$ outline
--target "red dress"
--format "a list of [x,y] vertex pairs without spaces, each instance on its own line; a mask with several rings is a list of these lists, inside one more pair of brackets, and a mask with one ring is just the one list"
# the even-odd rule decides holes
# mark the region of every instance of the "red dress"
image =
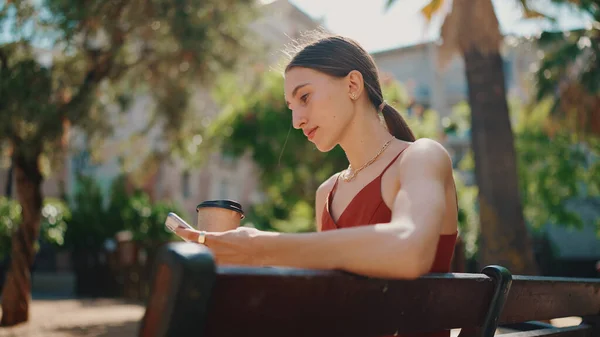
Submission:
[[[390,222],[392,213],[390,209],[385,203],[381,194],[381,180],[383,175],[401,154],[402,150],[374,180],[368,184],[354,197],[340,216],[337,223],[333,219],[330,212],[330,206],[333,195],[337,187],[338,182],[337,180],[328,195],[322,215],[322,231],[381,223]],[[438,241],[436,253],[434,261],[430,271],[432,273],[445,273],[449,272],[455,244],[457,233],[453,234],[441,235]],[[418,337],[450,337],[450,330],[436,332],[419,334]]]

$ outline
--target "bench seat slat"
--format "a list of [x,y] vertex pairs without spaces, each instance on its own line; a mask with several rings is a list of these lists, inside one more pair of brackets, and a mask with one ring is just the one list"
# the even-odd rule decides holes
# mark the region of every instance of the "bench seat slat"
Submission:
[[506,337],[592,337],[592,328],[589,326],[581,325],[579,326],[568,327],[560,328],[551,328],[535,330],[527,331],[515,332],[502,334],[501,336]]

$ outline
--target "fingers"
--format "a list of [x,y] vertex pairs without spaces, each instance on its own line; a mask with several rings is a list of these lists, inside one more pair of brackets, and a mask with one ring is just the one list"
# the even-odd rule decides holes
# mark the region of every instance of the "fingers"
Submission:
[[198,242],[198,238],[200,234],[198,231],[193,230],[181,227],[179,227],[175,229],[175,234],[187,241],[195,242],[197,243]]

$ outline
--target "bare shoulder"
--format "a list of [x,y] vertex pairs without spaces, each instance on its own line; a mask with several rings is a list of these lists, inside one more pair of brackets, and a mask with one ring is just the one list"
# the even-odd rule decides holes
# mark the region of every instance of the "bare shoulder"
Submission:
[[428,138],[420,138],[414,142],[406,149],[401,161],[402,171],[409,173],[410,172],[432,173],[441,176],[445,176],[452,173],[452,161],[448,152],[443,145],[436,141]]
[[316,192],[315,203],[315,219],[316,227],[317,231],[321,231],[322,226],[320,213],[321,215],[323,211],[325,206],[327,196],[329,192],[333,187],[339,173],[336,173],[322,183],[318,188]]
[[338,176],[341,172],[339,172],[334,174],[322,183],[318,188],[316,193],[317,197],[317,199],[324,198],[329,192],[333,187]]

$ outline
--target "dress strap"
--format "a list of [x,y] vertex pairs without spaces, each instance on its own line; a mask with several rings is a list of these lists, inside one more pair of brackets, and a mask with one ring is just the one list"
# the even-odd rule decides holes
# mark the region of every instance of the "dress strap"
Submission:
[[324,210],[323,211],[325,215],[325,212],[330,220],[331,218],[331,222],[337,229],[337,224],[333,220],[333,216],[332,218],[331,213],[330,206],[332,198],[336,190],[338,185],[339,177],[341,173],[338,173],[336,177],[334,185],[327,195],[326,197]]
[[400,156],[410,145],[408,145],[397,154],[390,162],[381,173],[379,176],[381,177],[394,163]]
[[329,213],[329,209],[331,201],[332,196],[334,195],[338,185],[339,178],[341,174],[341,172],[339,173],[337,173],[336,177],[335,182],[332,188],[327,195],[326,204],[326,208]]
[[[326,202],[326,206],[329,211],[329,205],[331,201],[332,196],[334,195],[338,185],[339,179],[341,175],[341,172],[337,174],[336,179],[334,185],[330,191],[327,196]],[[381,178],[383,175],[387,170],[400,156],[410,145],[400,151],[390,162],[385,168],[379,175],[376,179]]]
[[329,193],[330,195],[335,193],[336,190],[338,185],[340,174],[341,176],[341,172],[340,172],[336,174],[336,177],[335,182],[332,188]]

